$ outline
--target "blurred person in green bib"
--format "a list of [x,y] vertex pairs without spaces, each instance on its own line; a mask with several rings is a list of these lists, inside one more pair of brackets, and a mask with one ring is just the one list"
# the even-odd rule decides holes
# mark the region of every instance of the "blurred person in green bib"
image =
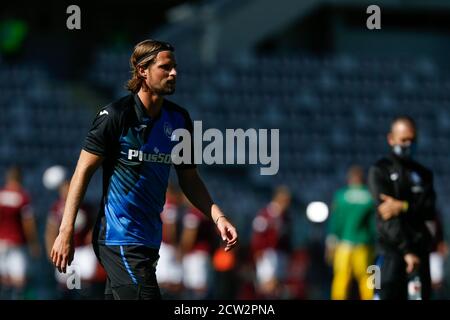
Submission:
[[352,279],[356,280],[358,284],[360,300],[371,300],[373,297],[373,289],[368,286],[369,275],[366,268],[373,263],[374,255],[375,226],[374,205],[370,192],[364,183],[364,174],[362,168],[354,166],[349,169],[347,177],[348,181],[348,186],[337,191],[334,196],[328,234],[326,241],[326,258],[329,263],[333,265],[333,278],[331,292],[331,298],[334,300],[344,300],[349,298]]

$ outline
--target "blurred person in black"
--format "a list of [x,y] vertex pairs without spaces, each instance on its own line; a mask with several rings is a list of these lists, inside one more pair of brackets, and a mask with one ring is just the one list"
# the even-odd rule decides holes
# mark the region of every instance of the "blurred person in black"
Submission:
[[378,260],[381,272],[380,286],[376,292],[380,300],[391,299],[408,299],[408,282],[413,274],[419,276],[421,283],[421,299],[430,299],[431,286],[429,258],[433,240],[427,224],[435,218],[435,195],[432,172],[414,160],[413,156],[416,142],[417,130],[414,120],[407,116],[399,116],[392,121],[387,140],[392,150],[390,154],[377,161],[369,170],[368,185],[377,206]]

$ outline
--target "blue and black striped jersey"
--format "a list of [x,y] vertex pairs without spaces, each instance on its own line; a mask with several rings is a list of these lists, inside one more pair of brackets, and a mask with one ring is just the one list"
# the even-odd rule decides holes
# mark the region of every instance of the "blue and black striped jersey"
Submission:
[[[172,138],[172,132],[176,129],[183,128],[189,130],[192,134],[192,122],[186,110],[168,100],[164,100],[160,114],[154,118],[150,118],[147,114],[142,103],[137,95],[130,94],[110,104],[99,111],[86,137],[83,149],[88,152],[104,157],[103,166],[103,194],[99,213],[94,234],[94,241],[108,245],[143,245],[154,248],[159,248],[162,236],[162,224],[160,216],[165,200],[165,196],[171,165],[171,149],[179,142]],[[177,169],[193,168],[196,164],[180,164]]]

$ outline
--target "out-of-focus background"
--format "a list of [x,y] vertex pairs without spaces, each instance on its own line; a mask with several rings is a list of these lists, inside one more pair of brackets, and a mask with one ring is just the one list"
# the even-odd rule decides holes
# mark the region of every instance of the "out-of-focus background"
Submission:
[[[292,193],[287,220],[275,233],[274,237],[287,234],[286,265],[272,299],[329,299],[333,272],[325,257],[325,240],[328,232],[333,196],[338,189],[345,187],[348,168],[356,164],[365,169],[390,151],[385,141],[390,121],[397,114],[408,114],[416,120],[419,128],[417,159],[433,170],[445,242],[450,228],[450,167],[450,78],[448,58],[450,47],[450,0],[412,1],[376,1],[381,10],[381,30],[369,30],[366,26],[368,1],[354,0],[241,0],[184,1],[180,0],[128,1],[104,1],[62,1],[32,2],[22,6],[14,2],[2,3],[0,14],[0,183],[4,184],[4,175],[11,164],[22,167],[24,188],[28,191],[38,230],[41,254],[29,258],[28,280],[22,296],[26,299],[58,299],[62,297],[54,271],[46,256],[45,241],[50,209],[58,197],[58,190],[48,190],[42,183],[45,169],[55,165],[62,165],[72,174],[85,136],[98,109],[115,99],[127,94],[124,85],[130,74],[129,57],[136,43],[148,37],[173,43],[178,64],[177,91],[170,99],[188,109],[193,120],[203,120],[203,128],[280,128],[280,169],[276,176],[260,176],[258,165],[201,165],[199,169],[214,198],[237,225],[240,235],[240,245],[233,256],[218,257],[214,247],[204,250],[209,254],[206,282],[197,290],[202,279],[178,280],[178,286],[167,286],[162,289],[169,299],[183,297],[189,284],[200,298],[259,299],[262,295],[258,282],[265,274],[256,275],[255,252],[260,245],[254,234],[268,227],[263,210],[271,201],[274,190],[281,184]],[[96,215],[101,194],[101,171],[92,179],[85,201]],[[449,267],[444,255],[440,270],[442,274],[434,297],[449,298]],[[66,7],[75,3],[81,8],[81,30],[68,30]],[[189,209],[178,206],[176,244],[180,241],[183,226],[195,228],[197,220],[183,217]]]

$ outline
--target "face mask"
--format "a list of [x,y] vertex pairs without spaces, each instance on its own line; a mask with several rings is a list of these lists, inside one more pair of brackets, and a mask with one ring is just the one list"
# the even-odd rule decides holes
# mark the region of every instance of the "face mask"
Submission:
[[414,142],[410,144],[400,145],[394,145],[392,148],[393,153],[400,158],[404,159],[408,159],[412,158],[415,155],[416,145]]

